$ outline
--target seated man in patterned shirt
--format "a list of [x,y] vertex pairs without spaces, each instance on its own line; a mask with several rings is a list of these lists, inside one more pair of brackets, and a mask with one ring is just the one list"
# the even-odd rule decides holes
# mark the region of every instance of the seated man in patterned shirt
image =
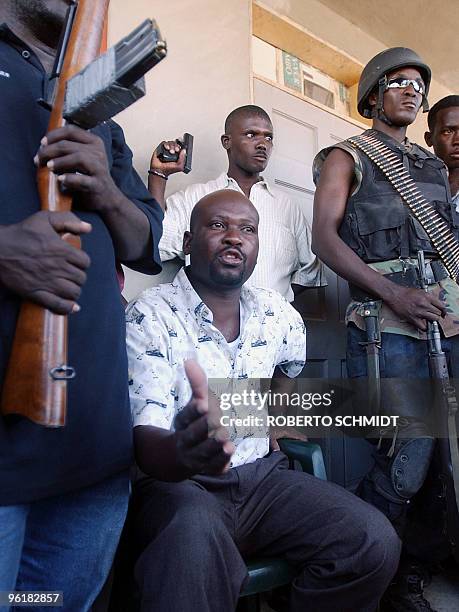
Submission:
[[399,555],[399,541],[388,521],[375,509],[338,486],[289,469],[284,453],[269,448],[269,432],[231,441],[217,423],[209,434],[206,378],[253,379],[278,376],[297,377],[305,362],[305,331],[301,316],[275,291],[242,286],[254,269],[258,251],[258,214],[246,196],[232,190],[220,190],[203,198],[193,210],[190,231],[184,235],[184,252],[190,255],[192,265],[180,271],[172,283],[149,288],[127,310],[127,339],[130,364],[130,391],[137,461],[144,475],[136,483],[134,493],[134,522],[141,552],[136,565],[136,578],[142,598],[142,611],[233,612],[247,572],[243,557],[256,554],[283,557],[299,569],[292,590],[291,611],[373,612],[396,568]]

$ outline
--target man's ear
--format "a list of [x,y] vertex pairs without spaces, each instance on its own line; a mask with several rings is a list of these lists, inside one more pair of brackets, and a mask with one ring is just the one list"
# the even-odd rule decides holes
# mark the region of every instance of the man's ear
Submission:
[[223,134],[221,137],[221,143],[224,149],[227,150],[230,148],[231,144],[231,136],[227,134]]
[[427,146],[432,147],[433,145],[432,135],[431,132],[427,131],[426,131],[424,135],[424,139],[427,145]]
[[182,249],[184,255],[189,255],[191,251],[192,233],[193,232],[187,231],[184,233]]

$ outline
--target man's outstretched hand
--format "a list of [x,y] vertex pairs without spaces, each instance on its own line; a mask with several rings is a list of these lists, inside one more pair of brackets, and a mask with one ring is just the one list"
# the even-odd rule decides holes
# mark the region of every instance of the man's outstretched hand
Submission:
[[188,360],[185,364],[185,370],[191,386],[192,396],[188,404],[175,418],[175,431],[178,467],[192,475],[200,473],[213,474],[221,474],[228,470],[231,456],[235,449],[234,445],[229,439],[227,429],[220,425],[215,415],[218,411],[215,398],[209,392],[205,373],[196,361]]
[[159,480],[177,482],[191,477],[197,474],[206,474],[219,475],[228,470],[231,456],[236,448],[229,439],[229,435],[226,429],[220,425],[219,410],[215,397],[209,394],[206,375],[196,361],[185,361],[185,370],[191,386],[191,398],[187,405],[178,413],[174,421],[175,431],[149,425],[139,425],[134,428],[135,453],[138,465],[143,472]]

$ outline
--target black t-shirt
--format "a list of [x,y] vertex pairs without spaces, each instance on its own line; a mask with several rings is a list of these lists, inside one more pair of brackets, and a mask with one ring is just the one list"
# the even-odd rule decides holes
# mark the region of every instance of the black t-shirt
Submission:
[[[92,233],[82,236],[82,247],[91,258],[91,264],[79,303],[82,311],[69,317],[69,346],[68,363],[75,367],[78,376],[68,383],[67,425],[63,428],[48,429],[16,416],[0,417],[0,506],[21,503],[58,494],[95,483],[128,467],[132,458],[132,427],[129,407],[124,312],[121,302],[116,273],[114,248],[109,231],[99,214],[76,209],[75,214],[92,225]],[[39,98],[45,97],[47,78],[39,61],[32,51],[3,25],[0,29],[0,226],[19,222],[40,209],[33,159],[47,130],[49,112],[36,103]],[[157,246],[161,235],[163,214],[158,204],[152,199],[132,166],[132,154],[125,142],[121,128],[113,122],[107,122],[93,131],[104,140],[112,176],[120,190],[146,214],[150,222],[152,251],[148,260],[136,262],[135,267],[145,272],[156,273],[161,269]],[[17,297],[0,286],[0,387],[3,380],[10,353],[20,301]]]

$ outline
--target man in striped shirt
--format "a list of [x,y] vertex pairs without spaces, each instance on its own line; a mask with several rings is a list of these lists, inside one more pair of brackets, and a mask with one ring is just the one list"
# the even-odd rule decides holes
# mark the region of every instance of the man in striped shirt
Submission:
[[[273,126],[268,114],[259,106],[249,105],[234,109],[225,120],[225,132],[220,141],[228,156],[228,170],[215,179],[203,184],[192,184],[184,190],[171,195],[165,200],[165,187],[168,176],[184,169],[185,151],[181,152],[177,162],[160,162],[155,150],[151,160],[149,176],[149,190],[165,211],[162,240],[159,247],[162,260],[183,259],[182,242],[184,232],[188,230],[191,213],[196,203],[207,194],[223,189],[233,189],[244,194],[252,201],[260,217],[259,233],[260,239],[260,250],[257,265],[248,285],[278,290],[289,302],[308,286],[322,286],[326,284],[322,266],[310,249],[311,233],[310,227],[299,206],[288,198],[286,194],[267,183],[260,174],[267,166],[273,147]],[[168,150],[179,152],[179,145],[172,141],[163,143]]]

